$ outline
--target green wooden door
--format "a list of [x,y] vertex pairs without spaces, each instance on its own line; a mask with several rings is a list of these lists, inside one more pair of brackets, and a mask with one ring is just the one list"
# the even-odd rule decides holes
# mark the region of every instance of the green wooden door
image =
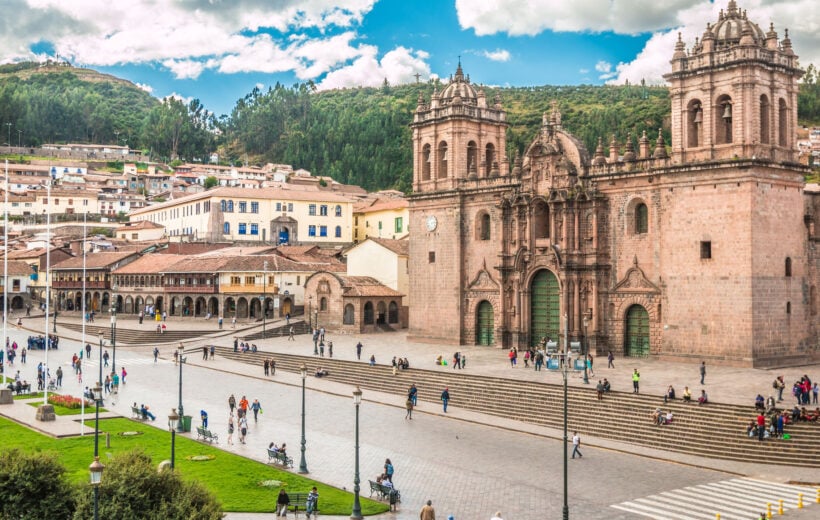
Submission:
[[530,334],[530,346],[537,346],[545,336],[557,341],[559,336],[560,314],[560,292],[557,278],[551,271],[542,270],[535,275],[531,283]]
[[648,313],[644,307],[636,304],[631,306],[628,310],[626,320],[625,351],[625,356],[636,357],[647,357],[650,353],[649,324],[649,318]]
[[477,310],[477,328],[476,326],[477,336],[476,341],[477,345],[489,346],[494,344],[494,311],[491,303],[485,300],[480,303]]

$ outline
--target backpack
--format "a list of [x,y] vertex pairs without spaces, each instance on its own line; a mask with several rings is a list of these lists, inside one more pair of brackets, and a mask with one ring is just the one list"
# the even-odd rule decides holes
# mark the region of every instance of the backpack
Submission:
[[778,388],[778,383],[777,379],[775,379],[772,384],[772,387],[776,389]]

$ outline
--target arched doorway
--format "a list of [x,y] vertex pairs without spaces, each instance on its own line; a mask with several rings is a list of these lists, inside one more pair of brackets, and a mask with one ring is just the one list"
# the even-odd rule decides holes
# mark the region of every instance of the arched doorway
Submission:
[[293,303],[291,299],[292,298],[286,298],[282,301],[280,315],[285,315],[293,313],[292,309]]
[[388,308],[388,323],[393,324],[399,324],[399,311],[398,306],[395,301],[390,301]]
[[229,297],[225,299],[223,310],[225,317],[236,317],[236,302],[233,297]]
[[135,308],[135,312],[137,313],[144,312],[145,310],[145,304],[143,298],[140,296],[136,296],[134,302]]
[[626,314],[626,323],[624,352],[626,356],[635,357],[647,357],[650,353],[649,322],[649,318],[647,310],[641,305],[636,304],[629,307]]
[[204,315],[206,313],[205,309],[206,305],[206,301],[205,298],[200,296],[196,299],[195,308],[195,317],[199,317]]
[[386,304],[382,301],[377,302],[377,324],[386,324]]
[[252,319],[261,319],[262,315],[261,314],[261,302],[259,298],[251,298],[250,302],[249,317]]
[[208,302],[208,312],[210,312],[212,316],[218,316],[219,314],[219,303],[218,298],[214,297],[211,297]]
[[179,316],[181,312],[181,300],[179,296],[174,296],[171,300],[171,306],[169,314],[173,316]]
[[11,309],[14,310],[18,310],[23,309],[24,305],[24,302],[22,297],[18,295],[13,297],[11,303]]
[[492,305],[489,301],[484,300],[478,305],[476,313],[476,345],[489,346],[494,344],[494,311]]
[[372,325],[374,322],[374,310],[372,302],[369,301],[364,304],[364,310],[363,323],[366,325]]
[[239,297],[237,300],[235,316],[239,319],[247,319],[249,314],[249,307],[247,299],[243,297]]
[[155,310],[160,312],[160,314],[163,310],[163,297],[161,296],[157,296],[155,306]]
[[560,319],[560,288],[556,277],[550,270],[541,270],[533,277],[530,287],[531,296],[530,311],[530,346],[537,346],[543,338],[548,337],[555,340],[559,337]]
[[182,316],[186,317],[192,315],[193,311],[193,306],[194,302],[192,297],[187,296],[183,298],[182,309]]
[[134,308],[133,299],[130,295],[125,298],[125,308],[124,312],[127,314],[134,314]]

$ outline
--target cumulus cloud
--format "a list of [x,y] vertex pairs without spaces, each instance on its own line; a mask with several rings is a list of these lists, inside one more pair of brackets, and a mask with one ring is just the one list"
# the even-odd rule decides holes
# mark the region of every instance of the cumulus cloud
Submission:
[[510,52],[504,49],[497,49],[494,51],[488,51],[486,50],[482,52],[483,56],[492,61],[505,62],[510,60],[511,56]]
[[380,86],[386,78],[390,84],[408,83],[415,80],[415,74],[420,74],[421,78],[426,79],[431,76],[429,65],[424,61],[430,56],[424,51],[416,51],[399,46],[385,54],[380,61],[377,57],[378,51],[376,47],[364,44],[360,48],[362,55],[350,64],[328,73],[318,86],[319,89],[331,89],[358,86]]
[[[178,78],[195,78],[208,68],[225,72],[255,71],[266,72],[295,70],[300,78],[316,77],[342,62],[360,56],[350,44],[350,32],[341,37],[329,33],[357,26],[372,8],[376,0],[235,0],[228,1],[206,0],[132,0],[128,2],[103,2],[99,0],[7,0],[6,10],[15,12],[15,24],[0,24],[0,54],[8,61],[34,58],[32,46],[42,42],[50,44],[55,54],[80,65],[109,66],[127,63],[160,63]],[[282,42],[270,35],[282,32]]]
[[134,84],[140,89],[148,93],[153,93],[153,87],[149,85],[138,82]]

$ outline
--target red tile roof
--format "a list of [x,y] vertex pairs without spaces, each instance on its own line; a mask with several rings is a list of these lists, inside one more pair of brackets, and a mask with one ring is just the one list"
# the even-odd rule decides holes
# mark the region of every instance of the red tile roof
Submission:
[[[85,258],[85,265],[86,269],[94,269],[105,268],[115,266],[120,262],[137,254],[133,251],[126,251],[124,252],[103,252],[87,254]],[[83,256],[71,257],[51,267],[55,270],[70,269],[83,269]]]

